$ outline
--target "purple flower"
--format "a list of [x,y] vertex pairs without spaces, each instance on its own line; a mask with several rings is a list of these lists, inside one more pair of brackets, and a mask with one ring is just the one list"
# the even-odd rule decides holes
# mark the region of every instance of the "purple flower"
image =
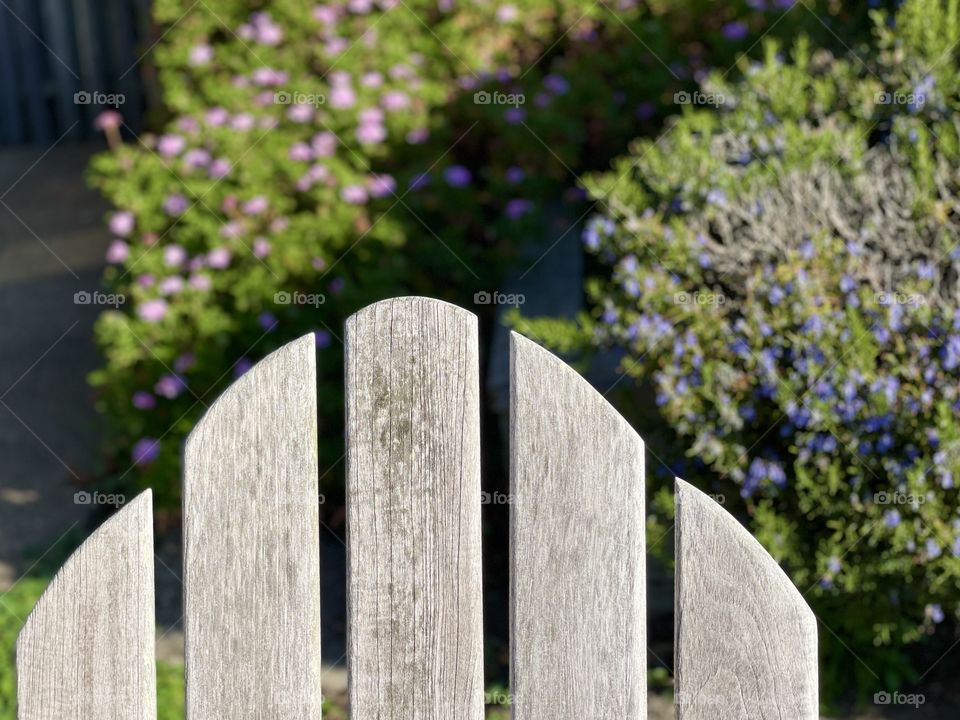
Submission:
[[311,145],[313,151],[316,157],[329,157],[333,154],[337,145],[337,138],[332,132],[324,131],[316,135],[312,138]]
[[237,361],[233,368],[233,373],[235,378],[238,378],[245,374],[248,370],[252,368],[253,363],[250,359],[243,357]]
[[543,82],[545,88],[552,93],[556,95],[562,95],[568,92],[570,87],[569,83],[563,76],[556,74],[550,74],[544,77]]
[[925,614],[936,624],[943,622],[945,616],[940,604],[932,604],[925,607]]
[[508,201],[505,208],[505,213],[508,218],[513,219],[517,219],[530,212],[533,210],[533,203],[528,200],[520,198],[516,198]]
[[138,315],[144,321],[150,323],[156,323],[163,319],[167,312],[168,308],[167,301],[162,299],[151,299],[141,304],[138,309]]
[[405,138],[406,142],[411,145],[418,145],[424,143],[429,137],[429,130],[426,128],[417,128],[408,132]]
[[928,538],[925,543],[925,549],[928,559],[936,559],[943,553],[938,543],[933,538]]
[[199,291],[209,291],[212,287],[212,282],[209,276],[202,274],[195,274],[190,277],[189,282],[190,286]]
[[156,399],[154,395],[148,392],[140,390],[134,393],[132,397],[132,405],[136,408],[142,410],[146,410],[154,408],[156,404]]
[[292,122],[301,123],[306,123],[311,121],[314,116],[314,108],[310,105],[303,103],[295,103],[290,106],[287,111],[287,116]]
[[262,237],[258,237],[254,239],[253,248],[253,252],[256,257],[261,259],[265,257],[270,253],[271,245],[269,241]]
[[301,142],[298,142],[291,146],[288,155],[290,159],[296,162],[302,162],[311,160],[313,157],[313,151],[311,147],[305,143]]
[[175,217],[182,215],[189,208],[189,202],[185,196],[179,193],[174,193],[166,198],[163,204],[163,210],[169,215]]
[[368,184],[370,195],[375,198],[380,198],[388,196],[394,193],[396,188],[396,181],[391,175],[385,174],[374,174],[369,177]]
[[526,112],[522,108],[516,107],[510,107],[504,113],[504,119],[509,124],[520,124],[526,117]]
[[129,247],[126,242],[119,240],[113,240],[109,246],[106,255],[106,261],[109,263],[121,263],[127,260],[129,256]]
[[386,129],[382,124],[376,123],[365,123],[357,127],[356,134],[357,141],[362,144],[376,144],[384,141],[388,135]]
[[427,171],[423,173],[418,173],[411,178],[409,185],[410,190],[416,191],[426,187],[430,181],[430,175]]
[[177,357],[174,362],[174,369],[178,372],[185,372],[195,365],[195,354],[187,352]]
[[329,99],[329,103],[331,107],[339,109],[344,109],[352,107],[356,101],[356,94],[353,89],[348,86],[338,86],[331,89]]
[[828,567],[829,571],[835,574],[840,572],[841,568],[841,561],[835,557],[831,557],[828,561]]
[[263,312],[258,316],[257,321],[259,325],[263,330],[270,331],[274,329],[278,322],[276,316],[270,312]]
[[900,513],[896,510],[888,510],[884,515],[884,523],[887,528],[895,528],[900,524],[901,520]]
[[445,179],[448,185],[455,188],[461,188],[469,185],[472,179],[472,175],[469,169],[462,165],[450,165],[444,172]]
[[161,294],[162,295],[167,296],[175,294],[182,290],[184,283],[182,278],[178,275],[175,275],[164,278],[159,284],[158,288]]
[[185,164],[192,168],[198,168],[206,166],[210,163],[211,157],[209,151],[201,148],[193,148],[184,153],[183,158]]
[[160,449],[160,440],[150,437],[143,437],[136,442],[132,450],[131,455],[133,462],[137,465],[146,465],[151,463],[158,457]]
[[317,348],[325,348],[330,346],[332,341],[331,333],[326,330],[315,330],[315,344]]
[[128,237],[133,231],[135,223],[135,219],[133,213],[126,211],[121,211],[113,215],[110,220],[109,226],[112,233],[120,237]]
[[154,387],[154,391],[158,396],[173,399],[180,395],[186,385],[183,379],[177,375],[173,374],[164,374],[157,382]]
[[723,36],[728,40],[735,41],[743,40],[749,34],[749,28],[743,21],[733,21],[723,26],[722,31]]
[[525,176],[523,169],[517,166],[510,166],[505,173],[505,178],[508,183],[515,184],[522,182]]
[[232,168],[231,162],[224,158],[216,158],[210,165],[208,171],[209,176],[214,179],[219,179],[227,176]]

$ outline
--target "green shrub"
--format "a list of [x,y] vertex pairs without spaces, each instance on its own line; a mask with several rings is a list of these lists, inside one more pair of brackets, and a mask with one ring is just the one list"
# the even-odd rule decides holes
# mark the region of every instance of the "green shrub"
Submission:
[[[786,12],[784,2],[620,2],[615,10],[583,0],[457,5],[422,1],[360,0],[308,8],[292,0],[230,0],[213,7],[179,0],[157,0],[154,14],[165,30],[153,53],[170,113],[160,132],[117,144],[116,114],[101,115],[100,124],[112,132],[114,150],[95,159],[90,179],[117,207],[108,220],[114,237],[105,283],[126,302],[103,312],[95,328],[105,363],[91,378],[108,421],[104,474],[124,491],[153,486],[159,512],[175,512],[179,504],[179,447],[205,407],[248,365],[294,337],[316,330],[320,348],[321,462],[327,484],[338,477],[342,446],[342,322],[348,314],[377,299],[403,293],[427,294],[467,305],[478,290],[495,290],[528,235],[555,230],[554,208],[564,202],[576,218],[587,206],[573,187],[578,174],[604,166],[636,134],[653,132],[678,91],[711,64],[725,67],[761,33],[790,33],[803,26],[828,37],[824,23],[804,7]],[[824,2],[839,19],[862,16],[864,2],[846,10]],[[488,323],[494,308],[480,306],[478,310]]]
[[960,477],[960,336],[957,151],[958,129],[957,1],[907,0],[892,22],[879,12],[871,51],[839,59],[800,40],[788,60],[771,41],[761,62],[743,61],[740,81],[711,76],[702,91],[721,99],[714,107],[686,109],[657,141],[641,140],[608,171],[585,182],[600,211],[587,225],[583,241],[596,256],[598,273],[587,287],[594,311],[575,325],[519,320],[519,325],[560,349],[624,348],[623,372],[654,392],[659,415],[652,417],[641,391],[631,390],[623,407],[643,425],[668,426],[673,434],[650,445],[659,459],[684,448],[688,461],[668,467],[658,462],[651,538],[660,536],[673,514],[669,480],[675,472],[721,495],[783,566],[822,621],[823,695],[829,702],[850,689],[866,695],[918,679],[932,664],[907,651],[910,644],[955,624],[960,605],[960,511],[954,477]]

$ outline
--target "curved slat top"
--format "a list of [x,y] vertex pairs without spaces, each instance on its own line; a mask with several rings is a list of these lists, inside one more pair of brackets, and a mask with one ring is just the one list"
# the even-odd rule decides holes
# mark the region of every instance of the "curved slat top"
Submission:
[[794,585],[756,539],[712,499],[678,478],[676,482],[676,703],[678,720],[714,720],[719,717],[758,720],[816,720],[818,716],[817,671],[817,630],[815,617]]
[[318,720],[321,710],[320,672],[319,537],[315,345],[312,333],[277,350],[242,376],[211,407],[186,441],[184,470],[184,563],[187,720],[259,720],[265,718]]
[[514,332],[511,336],[511,545],[512,683],[515,720],[569,719],[640,720],[646,719],[646,685],[644,443],[631,427],[585,380],[555,356]]
[[355,720],[481,720],[483,713],[483,661],[479,454],[479,384],[477,322],[473,314],[435,299],[407,297],[377,303],[349,318],[346,328],[347,424],[348,579],[350,690],[351,717]]
[[151,493],[148,489],[105,522],[67,561],[45,591],[24,626],[17,640],[18,720],[156,720],[154,586]]

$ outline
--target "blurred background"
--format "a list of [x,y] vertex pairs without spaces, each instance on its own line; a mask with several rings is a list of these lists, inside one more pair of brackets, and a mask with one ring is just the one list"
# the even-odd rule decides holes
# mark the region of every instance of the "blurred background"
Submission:
[[[514,327],[575,364],[647,440],[651,718],[672,717],[672,478],[678,474],[713,495],[761,541],[791,578],[819,618],[824,717],[947,718],[958,713],[960,574],[960,513],[954,474],[960,471],[960,214],[960,77],[958,0],[831,2],[827,0],[355,0],[315,5],[297,0],[0,0],[0,720],[15,718],[14,641],[21,624],[56,569],[98,524],[145,487],[155,490],[160,717],[183,718],[179,448],[216,396],[264,355],[308,331],[316,334],[320,378],[324,683],[330,718],[345,717],[342,327],[346,317],[375,300],[407,293],[440,297],[477,313],[481,327],[485,498],[507,492],[507,332]],[[487,717],[508,717],[507,505],[484,505]]]

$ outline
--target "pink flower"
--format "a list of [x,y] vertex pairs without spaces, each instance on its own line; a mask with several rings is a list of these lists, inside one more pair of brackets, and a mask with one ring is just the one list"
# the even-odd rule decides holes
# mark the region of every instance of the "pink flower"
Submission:
[[154,387],[154,392],[159,396],[173,399],[180,395],[186,385],[183,379],[177,375],[171,374],[164,374],[157,382]]
[[175,294],[181,291],[184,285],[183,279],[177,275],[164,278],[159,284],[158,288],[161,294],[167,296]]
[[361,124],[373,124],[382,123],[384,119],[384,111],[377,107],[372,107],[361,110],[358,116]]
[[227,110],[221,107],[214,107],[207,111],[205,115],[205,120],[207,124],[213,127],[219,127],[224,125],[229,119],[229,114]]
[[260,67],[253,71],[251,75],[254,84],[264,87],[273,87],[285,84],[289,78],[289,74],[285,72],[266,67]]
[[211,159],[211,155],[207,150],[200,148],[194,148],[187,151],[183,156],[183,160],[185,164],[192,168],[198,168],[208,165]]
[[330,106],[339,109],[351,108],[356,102],[356,95],[352,88],[345,86],[341,86],[332,88],[329,99]]
[[147,288],[152,287],[155,283],[155,279],[153,275],[149,273],[144,273],[146,274],[141,275],[136,278],[136,281],[139,286],[143,288]]
[[381,86],[383,82],[383,75],[379,72],[367,72],[362,76],[361,83],[364,87],[372,88],[376,88]]
[[518,16],[518,10],[514,5],[510,4],[500,6],[497,10],[496,15],[498,22],[505,23],[515,20]]
[[202,44],[192,47],[189,54],[189,65],[196,67],[206,65],[214,58],[214,48],[208,44]]
[[314,116],[314,110],[312,106],[301,103],[291,105],[287,112],[287,116],[291,121],[299,123],[306,123],[311,121]]
[[121,263],[127,260],[129,256],[129,247],[126,242],[117,239],[112,241],[108,248],[106,255],[106,261],[109,263]]
[[254,239],[253,250],[255,256],[262,259],[269,254],[271,247],[270,242],[266,239],[262,237],[258,237]]
[[261,44],[270,46],[274,46],[278,44],[283,40],[284,34],[282,28],[268,19],[256,25],[256,40]]
[[387,137],[387,132],[384,126],[379,124],[363,124],[358,127],[356,133],[357,140],[362,144],[374,144],[382,142]]
[[269,204],[267,198],[264,196],[260,195],[252,198],[245,203],[244,203],[242,208],[243,212],[249,215],[258,215],[264,213],[268,208]]
[[333,25],[337,20],[339,13],[339,8],[335,6],[316,6],[313,10],[313,17],[319,22],[328,26]]
[[313,151],[317,157],[328,157],[333,155],[338,142],[336,137],[332,132],[324,131],[314,136],[311,143]]
[[337,55],[346,50],[350,43],[347,39],[340,37],[334,37],[327,41],[324,49],[327,55]]
[[235,130],[243,132],[243,131],[247,131],[253,128],[255,123],[255,119],[250,113],[239,113],[233,117],[230,123],[230,127]]
[[210,267],[216,269],[222,269],[229,266],[231,259],[231,254],[228,248],[220,247],[210,251],[207,256],[207,262]]
[[341,191],[341,199],[345,202],[351,204],[362,204],[366,202],[368,198],[367,190],[362,185],[346,185]]
[[313,156],[313,151],[310,146],[303,142],[298,142],[291,147],[288,153],[290,159],[296,162],[302,162],[311,160]]
[[160,155],[167,157],[172,157],[181,153],[184,149],[186,145],[186,141],[182,136],[171,134],[167,134],[162,136],[158,139],[157,146],[157,150]]
[[229,161],[223,158],[218,158],[212,162],[208,170],[208,173],[211,178],[218,179],[225,177],[230,173],[231,165]]
[[109,222],[109,228],[113,234],[122,237],[128,237],[133,231],[135,224],[135,219],[133,213],[126,211],[121,211],[113,215]]
[[220,235],[225,238],[231,239],[239,237],[243,234],[244,226],[238,221],[232,221],[224,224],[220,231]]
[[386,92],[381,99],[381,102],[386,109],[392,111],[401,110],[409,106],[409,98],[405,93],[395,90]]
[[132,397],[132,405],[136,408],[142,410],[151,409],[156,406],[156,400],[155,396],[148,392],[140,390],[134,393]]
[[429,137],[429,130],[426,128],[417,128],[408,132],[406,136],[406,143],[413,145],[423,144]]
[[177,357],[174,362],[174,369],[180,373],[185,372],[191,368],[195,363],[196,359],[194,353],[187,352]]
[[156,323],[163,319],[167,312],[168,308],[168,304],[166,300],[160,299],[151,299],[141,304],[138,309],[138,315],[144,321],[150,323]]
[[165,247],[163,252],[164,264],[169,267],[181,267],[187,259],[187,254],[184,248],[176,244],[172,244]]
[[352,13],[357,14],[367,14],[373,10],[373,4],[372,0],[348,0],[347,6]]
[[107,130],[108,128],[113,129],[119,128],[123,121],[122,116],[118,111],[108,110],[98,114],[94,121],[94,125],[95,129],[103,131]]
[[195,274],[190,277],[189,282],[191,287],[199,291],[209,291],[212,286],[212,282],[208,275],[202,274]]
[[318,256],[312,259],[312,265],[315,270],[322,271],[327,265],[327,261],[323,258]]

